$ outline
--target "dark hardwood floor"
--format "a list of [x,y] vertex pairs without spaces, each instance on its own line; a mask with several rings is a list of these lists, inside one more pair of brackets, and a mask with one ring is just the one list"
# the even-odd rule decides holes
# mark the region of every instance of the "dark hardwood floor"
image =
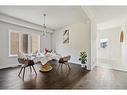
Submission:
[[123,72],[119,71],[106,69],[98,67],[94,68],[92,71],[88,71],[84,69],[81,69],[80,65],[75,64],[71,64],[71,71],[65,66],[63,66],[62,72],[60,68],[59,69],[57,72],[58,62],[56,61],[51,61],[47,64],[51,64],[53,66],[53,70],[49,72],[45,73],[39,72],[39,68],[41,67],[41,64],[39,64],[35,65],[36,70],[38,75],[36,76],[34,72],[30,73],[29,67],[28,69],[27,67],[26,72],[24,81],[23,82],[22,77],[18,77],[18,73],[20,69],[19,67],[15,68],[11,68],[5,69],[0,70],[0,89],[127,89],[127,72]]

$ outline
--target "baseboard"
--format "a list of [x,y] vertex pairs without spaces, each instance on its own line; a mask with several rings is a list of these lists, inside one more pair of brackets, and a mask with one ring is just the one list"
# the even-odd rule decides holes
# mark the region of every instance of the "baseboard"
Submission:
[[98,64],[94,64],[91,66],[91,70],[93,70],[97,65]]
[[21,65],[17,65],[15,66],[11,66],[0,68],[0,70],[7,69],[16,68],[21,67]]
[[127,72],[127,69],[123,68],[121,68],[109,67],[98,65],[96,66],[99,67],[100,67],[108,69],[120,71]]

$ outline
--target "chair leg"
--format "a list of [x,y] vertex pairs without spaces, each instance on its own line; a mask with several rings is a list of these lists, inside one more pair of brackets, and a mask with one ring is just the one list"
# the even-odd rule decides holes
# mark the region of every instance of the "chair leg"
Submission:
[[30,74],[32,71],[32,69],[30,65]]
[[22,66],[19,72],[18,76],[20,76],[21,72],[23,68]]
[[61,64],[61,70],[62,72],[62,68],[63,64]]
[[59,63],[57,70],[58,70],[61,64]]
[[24,66],[23,76],[23,80],[24,80],[25,72],[25,68]]
[[69,63],[67,64],[69,69],[70,71],[71,69]]
[[32,66],[34,71],[36,75],[37,75],[36,71],[33,65]]

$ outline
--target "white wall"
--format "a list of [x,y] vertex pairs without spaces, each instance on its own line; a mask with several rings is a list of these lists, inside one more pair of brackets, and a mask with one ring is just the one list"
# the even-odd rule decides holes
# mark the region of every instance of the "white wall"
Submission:
[[[98,38],[97,36],[98,40],[98,65],[100,66],[104,66],[108,68],[117,69],[119,70],[123,68],[122,57],[122,43],[121,45],[119,38],[120,40],[120,36],[121,26],[119,26],[117,27],[110,28],[108,29],[98,30]],[[104,48],[101,48],[100,45],[100,39],[106,39],[104,38],[108,39],[108,47]]]
[[[6,68],[4,67],[14,66],[18,64],[17,58],[15,57],[8,57],[9,55],[9,34],[8,30],[15,30],[23,33],[23,32],[27,33],[25,32],[30,33],[35,33],[40,34],[40,32],[36,30],[24,27],[17,25],[19,26],[12,24],[11,24],[4,22],[0,21],[0,68]],[[48,40],[45,40],[45,38],[41,38],[41,42],[42,40],[41,44],[41,48],[45,48],[46,47],[51,48],[50,45],[50,40],[46,41]],[[51,37],[49,33],[48,36],[48,38],[47,39]]]
[[122,29],[124,33],[124,41],[121,45],[122,51],[122,70],[127,71],[127,18],[122,26],[122,27],[121,31]]
[[90,61],[91,65],[90,63],[88,67],[91,71],[97,64],[97,25],[95,16],[91,10],[92,9],[88,6],[82,6],[82,8],[84,12],[87,16],[89,18],[90,24],[90,48],[91,46],[90,50],[91,48],[90,52],[91,60]]
[[[74,24],[70,25],[58,30],[53,34],[52,35],[52,49],[56,50],[57,53],[64,55],[71,55],[71,62],[74,63],[80,64],[79,60],[78,60],[80,52],[81,51],[86,51],[88,55],[88,62],[90,65],[90,23],[79,22],[79,23]],[[70,41],[69,39],[69,44],[64,44],[62,43],[63,39],[63,31],[67,29],[69,29],[70,32],[69,33],[70,36],[69,37]]]

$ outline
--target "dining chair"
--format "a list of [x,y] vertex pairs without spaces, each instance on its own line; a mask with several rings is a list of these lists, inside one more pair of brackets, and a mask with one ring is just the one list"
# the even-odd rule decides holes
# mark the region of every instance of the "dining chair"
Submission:
[[71,70],[70,66],[68,61],[70,60],[71,56],[69,55],[65,57],[61,57],[59,60],[59,64],[57,70],[58,70],[61,65],[61,71],[62,69],[63,64],[64,65],[68,66],[69,70]]
[[[30,68],[30,72],[32,72],[32,68],[33,68],[34,71],[37,77],[37,74],[35,68],[34,68],[34,65],[35,65],[34,61],[30,59],[29,59],[25,56],[26,55],[21,52],[20,51],[18,52],[18,61],[21,64],[21,68],[19,72],[18,76],[20,76],[21,73],[23,69],[23,80],[24,80],[24,76],[25,76],[25,69],[26,69],[26,67],[29,67]],[[33,67],[31,68],[31,67]]]

